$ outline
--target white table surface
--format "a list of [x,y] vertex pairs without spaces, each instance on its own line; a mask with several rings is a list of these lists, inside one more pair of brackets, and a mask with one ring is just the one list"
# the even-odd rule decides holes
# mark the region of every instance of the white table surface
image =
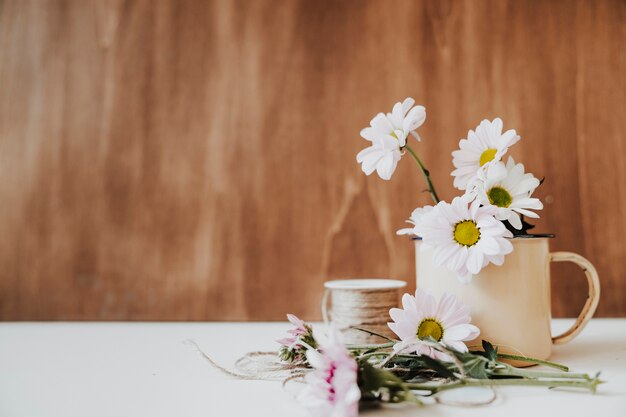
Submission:
[[[221,364],[229,366],[241,355],[250,350],[274,350],[277,346],[274,341],[289,327],[286,323],[0,323],[0,417],[33,417],[56,416],[70,417],[179,416],[287,416],[291,417],[306,416],[305,412],[293,398],[293,392],[284,390],[279,382],[238,380],[220,373],[209,365],[185,340],[191,339]],[[600,386],[597,394],[528,387],[503,387],[497,389],[498,398],[492,405],[464,408],[435,404],[419,408],[408,406],[363,412],[364,416],[496,416],[501,417],[558,415],[565,417],[626,417],[626,319],[594,319],[578,338],[569,344],[555,347],[552,359],[570,366],[573,371],[593,373],[600,370],[607,383]],[[563,327],[565,322],[557,319],[556,326]]]

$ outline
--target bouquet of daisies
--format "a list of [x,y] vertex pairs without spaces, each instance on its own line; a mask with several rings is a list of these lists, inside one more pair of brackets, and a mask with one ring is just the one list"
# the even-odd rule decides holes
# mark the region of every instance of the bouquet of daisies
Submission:
[[[439,299],[419,288],[414,295],[404,294],[401,307],[389,310],[389,327],[397,337],[391,338],[366,329],[352,328],[381,338],[381,344],[345,345],[338,329],[330,325],[320,334],[309,324],[289,313],[288,318],[293,327],[285,338],[278,340],[281,346],[278,352],[251,352],[235,363],[241,373],[234,373],[218,366],[205,355],[209,362],[223,371],[240,378],[263,379],[265,375],[254,361],[251,371],[242,366],[249,359],[269,353],[272,362],[265,368],[273,378],[278,370],[288,373],[282,384],[298,380],[306,384],[297,397],[312,414],[319,417],[356,417],[361,407],[391,403],[409,402],[420,405],[427,396],[439,400],[442,392],[465,387],[530,386],[578,388],[594,392],[601,382],[597,376],[570,372],[566,366],[544,360],[502,353],[485,339],[480,350],[471,350],[465,343],[479,338],[480,329],[471,323],[469,308],[451,294],[445,294]],[[510,147],[521,139],[514,130],[504,131],[501,119],[484,120],[459,143],[460,149],[453,152],[454,186],[464,192],[449,203],[440,200],[426,168],[409,141],[409,136],[420,142],[417,130],[426,120],[425,107],[416,105],[412,97],[394,105],[391,113],[378,113],[360,135],[371,144],[356,157],[367,176],[375,171],[384,180],[390,179],[402,157],[409,152],[424,176],[434,204],[416,208],[408,221],[412,227],[399,230],[398,234],[418,235],[426,246],[432,247],[434,264],[447,266],[465,283],[490,263],[501,265],[513,248],[509,238],[526,233],[532,226],[525,222],[524,216],[537,218],[536,210],[543,209],[542,203],[531,195],[541,182],[510,157],[505,163],[502,159]],[[546,366],[555,370],[530,370],[513,367],[509,361]],[[489,403],[495,399],[495,390],[492,398],[472,405]]]
[[[414,295],[404,294],[401,308],[391,308],[389,326],[399,339],[390,338],[365,329],[357,329],[382,338],[380,344],[357,345],[344,345],[340,331],[330,325],[322,335],[314,332],[313,327],[292,315],[287,315],[294,328],[289,331],[289,337],[278,341],[281,345],[279,356],[293,375],[284,381],[301,380],[306,384],[297,396],[300,401],[314,416],[356,417],[360,408],[391,403],[407,402],[421,405],[424,398],[434,396],[440,401],[440,393],[463,387],[529,386],[578,388],[594,392],[601,382],[596,375],[570,373],[566,366],[537,359],[500,353],[490,342],[483,341],[481,351],[470,351],[465,342],[476,338],[481,331],[470,323],[469,309],[453,296],[447,294],[438,299],[419,288]],[[530,370],[516,368],[502,360],[514,360],[556,368],[552,371]],[[495,391],[491,391],[492,396],[473,405],[489,403],[495,399]]]
[[369,175],[376,171],[380,178],[387,180],[391,178],[401,158],[407,153],[416,161],[425,179],[434,204],[416,208],[408,221],[413,227],[401,229],[396,233],[415,235],[423,239],[424,247],[433,248],[433,260],[436,265],[445,266],[456,274],[462,282],[470,282],[473,276],[489,264],[502,265],[506,255],[512,252],[513,247],[508,238],[526,234],[533,226],[525,221],[524,217],[539,218],[534,210],[540,210],[544,207],[539,199],[532,197],[533,192],[542,182],[526,171],[523,164],[517,163],[509,156],[505,163],[503,159],[509,148],[521,139],[514,129],[503,132],[503,123],[501,119],[483,120],[475,130],[469,130],[467,138],[459,140],[459,149],[452,152],[454,186],[464,193],[450,203],[440,200],[426,167],[409,142],[409,135],[418,142],[422,140],[416,130],[427,120],[424,106],[417,106],[411,97],[401,102],[396,103],[390,114],[378,113],[360,134],[371,145],[357,154],[356,158],[365,174]]

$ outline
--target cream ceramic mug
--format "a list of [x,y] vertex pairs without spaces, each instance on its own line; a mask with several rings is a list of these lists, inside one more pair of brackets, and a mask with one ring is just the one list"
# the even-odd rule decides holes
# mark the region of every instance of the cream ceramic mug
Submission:
[[[499,352],[531,357],[544,360],[549,358],[553,344],[567,343],[579,334],[593,315],[597,307],[600,293],[600,286],[597,271],[590,262],[581,256],[570,252],[549,252],[548,239],[554,235],[529,235],[512,239],[514,249],[512,253],[506,256],[503,266],[489,265],[481,270],[468,285],[459,282],[455,274],[444,267],[434,265],[432,261],[432,249],[424,247],[421,240],[415,240],[416,248],[416,271],[417,287],[425,289],[438,296],[445,292],[454,294],[469,307],[472,321],[481,331],[480,336],[467,344],[478,348],[483,338],[498,346]],[[551,330],[550,263],[564,261],[573,262],[583,269],[588,280],[589,295],[581,312],[573,325],[562,334],[552,337]]]

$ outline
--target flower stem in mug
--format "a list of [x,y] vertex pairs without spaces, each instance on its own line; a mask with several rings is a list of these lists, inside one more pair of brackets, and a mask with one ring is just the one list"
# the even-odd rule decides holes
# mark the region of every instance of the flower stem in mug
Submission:
[[417,163],[424,176],[428,186],[429,191],[436,205],[440,200],[436,192],[433,184],[431,180],[429,171],[425,167],[417,155],[408,144],[404,148],[411,154]]

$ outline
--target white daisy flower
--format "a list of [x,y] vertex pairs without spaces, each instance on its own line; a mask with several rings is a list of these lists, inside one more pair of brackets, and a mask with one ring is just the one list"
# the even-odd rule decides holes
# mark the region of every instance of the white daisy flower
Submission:
[[411,134],[419,141],[419,135],[414,131],[424,123],[426,117],[425,108],[421,106],[414,106],[415,100],[409,97],[403,101],[395,104],[391,113],[378,113],[370,122],[370,126],[362,130],[360,134],[363,138],[371,142],[371,146],[358,153],[357,162],[361,163],[363,172],[368,176],[375,170],[382,179],[389,180],[395,170],[402,155],[401,150],[406,144],[407,135]]
[[515,163],[512,157],[509,157],[506,166],[503,162],[492,163],[473,180],[468,187],[469,194],[474,195],[483,204],[498,207],[495,216],[497,220],[508,221],[516,229],[521,230],[522,224],[519,214],[538,219],[539,215],[529,210],[540,210],[544,207],[539,199],[530,197],[541,182],[531,174],[525,172],[524,165]]
[[362,170],[366,175],[370,175],[375,169],[382,180],[389,180],[393,174],[402,155],[397,138],[388,135],[381,138],[374,140],[371,146],[359,152],[356,158],[358,163],[362,164]]
[[502,133],[503,124],[501,118],[497,118],[492,121],[483,120],[475,131],[469,130],[467,139],[461,139],[459,143],[460,150],[452,151],[453,163],[456,169],[450,174],[455,177],[454,182],[454,186],[461,190],[465,190],[469,182],[486,163],[493,161],[500,161],[504,154],[507,152],[508,148],[520,140],[520,136],[512,129]]
[[451,359],[447,355],[421,342],[429,337],[460,352],[467,352],[468,349],[464,342],[475,339],[480,334],[480,330],[470,323],[471,319],[468,307],[456,299],[453,295],[445,294],[438,300],[432,295],[421,289],[416,289],[415,297],[405,293],[402,299],[403,309],[397,308],[392,308],[389,313],[394,323],[388,323],[389,328],[402,340],[394,346],[394,351],[398,353],[407,353],[412,352],[438,359],[447,360]]
[[473,276],[490,263],[501,265],[504,261],[504,256],[512,252],[512,244],[507,238],[512,237],[512,233],[505,227],[503,223],[495,218],[496,207],[490,205],[480,207],[480,200],[476,200],[468,207],[467,201],[461,197],[457,197],[449,204],[443,201],[436,205],[434,209],[423,217],[414,230],[423,238],[424,246],[434,248],[433,261],[436,265],[441,266],[445,265],[448,269],[455,272],[461,282],[470,282]]
[[375,139],[389,135],[396,138],[401,148],[406,145],[406,138],[410,132],[419,141],[419,135],[414,131],[424,123],[426,116],[425,107],[420,105],[413,107],[416,101],[412,98],[408,96],[402,103],[398,102],[394,105],[392,112],[387,114],[379,113],[371,120],[370,127],[363,128],[360,133],[363,138],[373,142]]
[[420,207],[416,208],[412,213],[410,217],[406,222],[412,224],[414,227],[400,229],[395,233],[398,235],[416,235],[415,228],[420,222],[424,215],[430,212],[434,207],[429,205],[424,206],[420,208]]

